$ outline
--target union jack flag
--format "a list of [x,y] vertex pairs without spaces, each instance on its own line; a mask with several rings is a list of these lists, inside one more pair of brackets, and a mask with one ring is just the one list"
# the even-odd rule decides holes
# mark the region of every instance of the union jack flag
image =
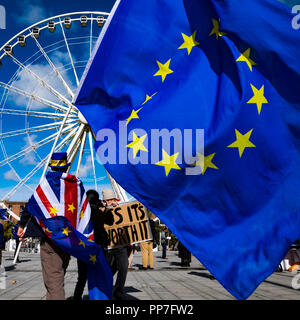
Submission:
[[27,204],[27,209],[29,213],[35,217],[47,236],[59,247],[64,251],[86,263],[88,267],[88,281],[89,295],[91,300],[107,300],[111,298],[112,292],[113,278],[111,270],[107,262],[102,248],[93,241],[93,228],[91,219],[91,209],[82,182],[75,176],[59,172],[48,172],[46,176],[41,182]]
[[36,205],[38,212],[37,220],[47,235],[51,236],[43,224],[43,219],[47,219],[59,216],[63,216],[68,219],[72,227],[90,239],[93,239],[93,229],[90,218],[91,216],[91,209],[82,182],[76,176],[65,173],[57,172],[49,172],[38,186],[33,196],[32,203]]

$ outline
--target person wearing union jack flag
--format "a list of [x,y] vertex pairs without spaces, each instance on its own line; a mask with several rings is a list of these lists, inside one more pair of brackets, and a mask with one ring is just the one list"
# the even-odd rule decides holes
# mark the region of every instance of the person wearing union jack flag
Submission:
[[[70,260],[70,255],[57,246],[51,239],[51,230],[43,229],[36,219],[31,219],[32,216],[26,207],[22,213],[18,226],[17,236],[22,240],[26,237],[38,237],[41,239],[40,248],[40,253],[43,278],[44,284],[47,292],[46,297],[47,300],[65,300],[64,280],[64,276]],[[49,166],[51,167],[52,172],[60,172],[65,173],[70,165],[67,161],[67,153],[62,152],[60,153],[53,153]],[[49,210],[50,217],[56,216],[58,212],[55,203],[53,203]],[[25,235],[24,228],[30,220],[29,226]],[[48,201],[44,193],[43,203],[46,204]],[[50,187],[48,191],[50,193]]]

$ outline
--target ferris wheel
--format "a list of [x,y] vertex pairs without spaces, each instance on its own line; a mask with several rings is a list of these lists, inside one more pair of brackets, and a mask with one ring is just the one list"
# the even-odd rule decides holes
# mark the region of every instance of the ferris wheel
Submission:
[[34,191],[41,178],[45,175],[52,152],[63,151],[68,152],[68,161],[72,163],[69,172],[81,178],[85,184],[92,183],[97,191],[98,182],[107,179],[119,199],[123,202],[129,201],[125,192],[112,178],[97,161],[93,147],[95,136],[85,118],[73,103],[77,88],[98,37],[102,28],[109,16],[108,12],[75,12],[56,16],[43,20],[28,27],[13,37],[0,48],[0,169],[3,175],[2,180],[10,184],[6,193],[0,197],[0,205],[4,206],[4,201],[12,198],[15,193]]

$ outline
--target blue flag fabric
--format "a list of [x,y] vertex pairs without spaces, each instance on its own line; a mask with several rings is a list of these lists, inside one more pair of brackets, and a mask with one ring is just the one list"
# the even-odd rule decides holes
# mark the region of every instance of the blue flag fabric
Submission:
[[17,234],[18,228],[18,223],[14,224],[14,225],[11,230],[11,232],[13,236],[14,239],[17,239],[18,238]]
[[0,209],[0,219],[6,221],[8,220],[8,218],[6,214],[7,214],[7,209]]
[[112,295],[113,278],[111,270],[106,260],[102,247],[97,244],[92,240],[93,232],[90,217],[90,208],[84,188],[81,181],[73,175],[59,172],[48,172],[46,176],[41,182],[28,202],[26,209],[29,213],[35,217],[47,236],[60,248],[69,254],[86,263],[88,268],[88,282],[89,296],[90,300],[110,300]]
[[[106,169],[121,186],[157,215],[230,293],[239,299],[246,299],[278,266],[293,241],[300,237],[300,198],[298,194],[300,187],[300,92],[297,87],[300,82],[300,61],[297,56],[300,39],[300,32],[292,29],[290,9],[280,2],[268,0],[245,0],[242,4],[236,0],[177,0],[123,0],[116,3],[110,20],[100,36],[91,60],[85,72],[75,103],[90,124],[97,138],[95,148],[100,159],[104,164],[110,152],[109,146],[116,145],[116,154],[109,157],[115,160],[105,164]],[[162,130],[204,129],[204,150],[190,137],[171,140],[169,145],[160,140],[157,154],[154,133],[151,129]],[[185,146],[192,148],[193,157],[182,157]],[[186,174],[187,168],[201,168],[199,175]],[[114,140],[108,132],[103,133],[102,128],[109,128],[118,135]],[[127,132],[131,133],[127,142]]]

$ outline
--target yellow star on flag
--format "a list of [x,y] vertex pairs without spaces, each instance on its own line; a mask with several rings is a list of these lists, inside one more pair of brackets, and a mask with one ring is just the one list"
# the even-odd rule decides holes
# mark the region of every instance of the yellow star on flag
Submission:
[[244,52],[242,53],[240,57],[235,61],[238,62],[246,62],[251,72],[252,72],[252,67],[253,65],[257,65],[258,64],[254,62],[254,61],[250,59],[250,48],[249,48]]
[[85,249],[86,245],[82,240],[81,240],[80,239],[79,245],[82,245]]
[[237,129],[235,129],[236,139],[238,139],[227,147],[232,148],[238,148],[240,159],[246,147],[257,147],[249,140],[252,133],[253,129],[252,129],[244,135],[240,133]]
[[68,234],[72,232],[71,229],[70,231],[68,227],[64,228],[63,227],[63,232],[61,232],[67,236],[70,235]]
[[162,77],[162,81],[163,83],[167,75],[173,73],[174,71],[173,72],[170,68],[169,70],[169,64],[170,66],[171,59],[170,59],[164,64],[163,64],[158,61],[157,62],[159,69],[154,75],[155,76],[160,76]]
[[58,211],[55,206],[53,207],[51,207],[50,210],[50,215],[53,216],[57,216],[57,213]]
[[203,156],[203,154],[197,152],[198,159],[195,163],[194,165],[196,166],[200,166],[202,173],[203,176],[207,169],[207,168],[218,169],[219,169],[216,165],[212,163],[212,161],[213,157],[214,159],[215,153],[211,154],[207,156]]
[[209,35],[210,36],[214,34],[216,35],[216,39],[218,40],[220,36],[221,37],[225,35],[227,34],[225,32],[221,32],[219,29],[219,21],[218,21],[214,19],[212,19],[213,27],[213,28]]
[[80,220],[84,217],[84,213],[83,210],[81,210],[80,215]]
[[177,49],[187,49],[188,55],[190,55],[192,48],[200,44],[195,40],[197,30],[190,36],[188,36],[182,33],[182,36],[184,40],[183,44]]
[[262,104],[268,104],[268,102],[266,98],[264,96],[264,85],[262,85],[262,86],[259,90],[251,84],[251,87],[254,95],[247,103],[247,104],[251,104],[252,103],[257,105],[258,114],[260,115],[261,110],[262,106]]
[[129,118],[127,118],[126,125],[128,125],[131,120],[134,119],[139,119],[138,112],[143,108],[139,108],[141,109],[135,110],[133,109]]
[[92,239],[88,239],[88,242],[94,243],[94,240]]
[[47,228],[43,230],[48,233],[52,233],[52,231],[51,231]]
[[73,206],[73,202],[72,204],[68,204],[68,210],[72,212],[72,214],[75,209],[74,204]]
[[135,133],[134,131],[133,133],[133,142],[132,142],[126,146],[129,148],[132,148],[133,150],[133,154],[134,158],[135,158],[137,154],[140,150],[148,152],[147,148],[145,147],[143,143],[147,136],[147,134],[139,138]]
[[175,154],[170,156],[164,149],[162,150],[163,156],[163,160],[160,161],[155,164],[155,165],[164,166],[166,175],[167,177],[171,169],[181,170],[181,168],[177,165],[176,160],[179,154],[179,152],[178,152]]
[[146,93],[146,98],[144,102],[141,104],[143,105],[153,98],[158,92],[154,93],[154,94],[150,96],[147,94]]
[[90,255],[90,259],[88,259],[94,263],[92,264],[95,264],[97,259],[96,260],[96,255]]

